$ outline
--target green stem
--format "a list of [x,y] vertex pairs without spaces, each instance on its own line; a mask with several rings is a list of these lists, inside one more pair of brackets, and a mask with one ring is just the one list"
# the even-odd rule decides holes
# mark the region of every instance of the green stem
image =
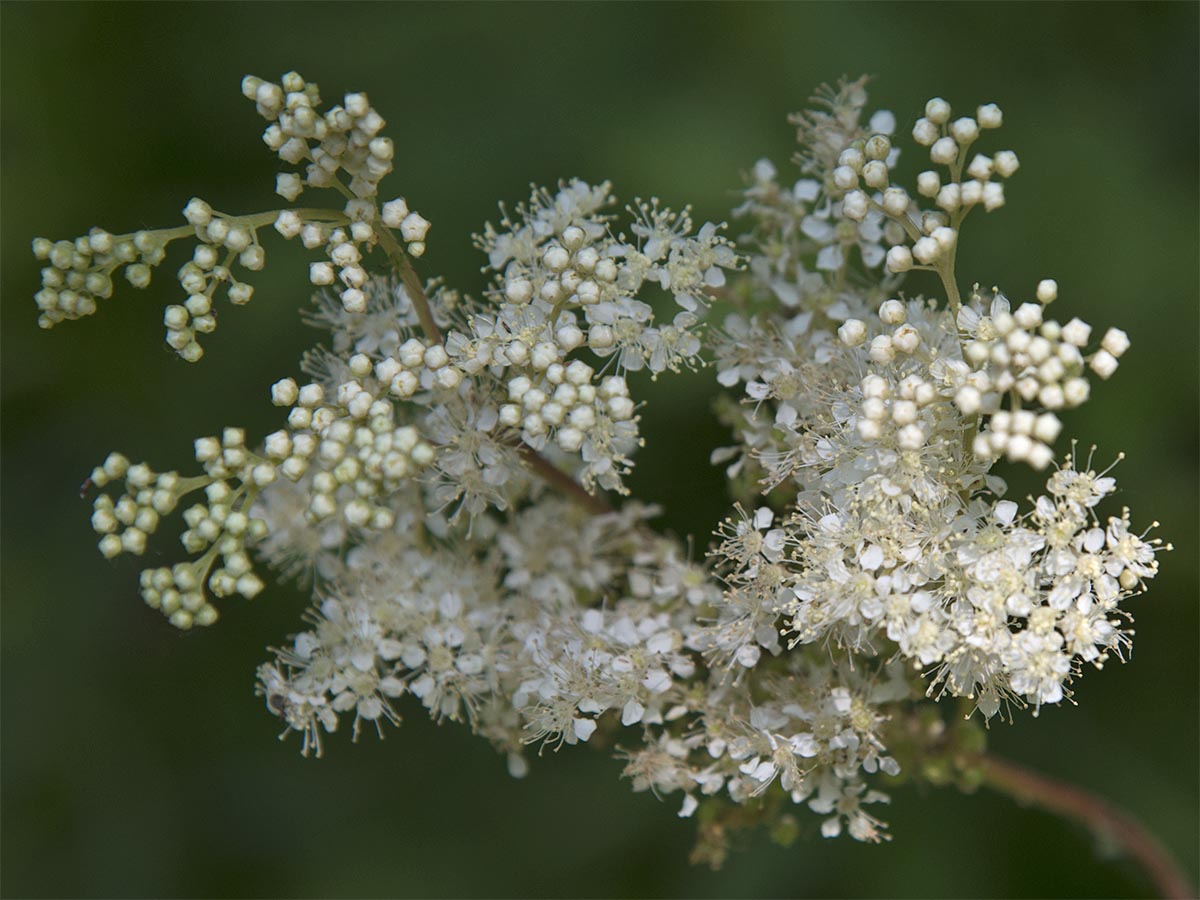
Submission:
[[438,344],[442,343],[442,336],[433,316],[428,297],[407,253],[388,228],[379,223],[375,230],[381,246],[396,269],[413,304],[423,331],[428,340]]
[[281,210],[273,210],[241,217],[229,216],[231,220],[255,228],[273,224],[282,212],[292,212],[305,221],[319,221],[330,224],[346,224],[351,221],[342,210],[323,208],[290,208]]
[[[271,210],[243,216],[229,215],[215,211],[215,215],[234,223],[253,229],[273,224],[281,213],[287,211],[293,212],[306,221],[319,221],[330,224],[346,224],[350,221],[343,211],[324,208],[290,208]],[[167,243],[185,237],[195,237],[197,227],[189,224],[165,229],[149,229],[148,233],[155,235]],[[138,232],[131,232],[113,236],[114,242],[132,240]]]
[[910,239],[915,242],[922,236],[918,227],[908,218],[907,214],[896,216],[888,212],[883,206],[873,199],[869,197],[869,203],[870,207],[878,211],[888,218],[900,224]]
[[[937,271],[947,295],[950,309],[956,316],[962,304],[955,278],[955,268],[958,243],[957,239],[946,255],[944,264],[938,266]],[[956,159],[949,166],[951,181],[961,185],[962,173],[971,144],[967,143],[961,147]],[[969,211],[969,208],[961,208],[951,216],[949,225],[957,234],[961,232],[962,223]]]
[[954,257],[957,247],[951,249],[946,258],[946,265],[936,267],[937,273],[942,282],[948,301],[949,308],[956,318],[962,304],[961,297],[954,276]]

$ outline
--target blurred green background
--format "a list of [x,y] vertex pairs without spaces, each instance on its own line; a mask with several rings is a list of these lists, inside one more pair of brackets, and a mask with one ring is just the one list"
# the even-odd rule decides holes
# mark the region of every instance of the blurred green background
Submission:
[[[723,217],[744,170],[763,155],[785,168],[794,136],[785,119],[821,80],[872,72],[874,101],[910,123],[926,98],[940,93],[962,109],[995,99],[1007,114],[1001,141],[1023,160],[1003,211],[971,221],[959,258],[963,276],[1023,297],[1047,274],[1060,282],[1059,316],[1126,328],[1135,343],[1122,368],[1066,426],[1104,460],[1128,452],[1117,474],[1137,524],[1161,520],[1160,535],[1176,544],[1150,594],[1129,604],[1138,618],[1134,661],[1083,677],[1073,705],[991,729],[994,750],[1100,792],[1146,821],[1195,876],[1197,868],[1197,4],[704,4],[5,4],[2,12],[3,634],[3,894],[7,896],[1148,896],[1143,879],[1077,828],[999,797],[902,788],[888,813],[896,840],[879,848],[810,836],[790,849],[750,841],[717,873],[687,865],[693,825],[675,820],[676,804],[629,792],[614,760],[574,749],[546,757],[523,783],[507,778],[502,760],[462,728],[433,726],[416,707],[386,741],[335,736],[323,761],[303,761],[252,693],[253,669],[298,623],[305,597],[274,588],[252,604],[227,603],[220,628],[181,636],[137,600],[135,562],[107,563],[96,553],[78,483],[113,447],[167,467],[188,466],[191,437],[237,422],[259,433],[277,426],[265,391],[316,338],[296,315],[308,295],[300,248],[273,241],[251,305],[225,314],[198,368],[162,348],[161,307],[177,295],[168,265],[148,293],[121,289],[97,317],[43,333],[36,328],[30,236],[74,237],[96,223],[115,231],[171,225],[194,192],[229,212],[273,207],[274,160],[258,139],[262,125],[237,89],[245,71],[275,78],[293,66],[322,85],[327,98],[365,88],[398,140],[398,170],[389,183],[435,223],[422,271],[473,291],[483,283],[468,235],[534,181],[613,178],[619,194],[694,203],[700,219]],[[727,506],[719,473],[706,467],[707,449],[724,439],[707,415],[713,384],[704,373],[645,386],[650,401],[634,493],[667,505],[664,527],[705,537]]]

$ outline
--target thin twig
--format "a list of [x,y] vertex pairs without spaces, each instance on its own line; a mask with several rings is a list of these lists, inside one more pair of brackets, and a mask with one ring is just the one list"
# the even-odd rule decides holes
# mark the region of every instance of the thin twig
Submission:
[[986,785],[1023,803],[1036,806],[1084,825],[1099,837],[1112,842],[1140,866],[1152,881],[1160,896],[1172,900],[1185,900],[1199,896],[1182,868],[1157,839],[1137,820],[1100,797],[1085,790],[1059,781],[1015,763],[992,756],[983,756],[978,759]]
[[579,503],[593,514],[600,515],[613,512],[612,508],[603,497],[588,493],[581,485],[535,450],[521,443],[518,448],[520,453],[532,470],[545,480],[562,491],[568,496]]
[[427,339],[434,343],[442,344],[442,335],[434,319],[427,295],[407,253],[386,227],[378,227],[376,231],[382,247],[398,272],[411,301],[417,313],[422,329]]
[[[423,331],[427,339],[435,343],[442,343],[442,335],[434,319],[428,297],[407,253],[386,227],[379,227],[377,231],[381,245],[398,272],[408,295],[415,308]],[[612,508],[603,497],[589,493],[567,473],[559,469],[534,449],[524,444],[517,444],[519,451],[532,470],[549,483],[596,515],[612,512]]]

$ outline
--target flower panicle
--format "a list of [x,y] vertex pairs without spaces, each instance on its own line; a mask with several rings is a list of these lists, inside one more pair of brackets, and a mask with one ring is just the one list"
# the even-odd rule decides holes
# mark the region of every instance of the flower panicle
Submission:
[[[187,360],[200,358],[199,335],[213,331],[217,295],[245,304],[253,291],[239,273],[263,268],[259,231],[268,227],[318,253],[308,278],[319,291],[308,320],[329,332],[328,345],[304,354],[301,377],[280,377],[269,389],[280,427],[256,440],[237,427],[194,441],[197,475],[162,472],[114,453],[92,472],[94,526],[103,556],[142,555],[163,518],[182,510],[185,562],[143,571],[142,597],[180,629],[215,622],[217,598],[258,596],[273,577],[306,579],[314,596],[305,624],[258,669],[258,693],[309,756],[349,719],[351,735],[399,723],[404,703],[469,727],[500,750],[515,777],[530,769],[529,747],[616,746],[634,790],[676,795],[680,816],[701,819],[703,857],[719,862],[729,829],[759,821],[784,831],[797,807],[819,816],[821,834],[878,843],[889,836],[876,811],[893,775],[950,770],[984,742],[977,723],[1070,700],[1084,669],[1127,658],[1133,638],[1127,606],[1157,574],[1162,542],[1103,509],[1117,485],[1109,470],[1060,447],[1067,413],[1093,398],[1093,379],[1109,379],[1131,343],[1123,330],[1048,318],[1059,285],[1044,278],[1020,304],[995,289],[959,292],[956,258],[963,221],[972,209],[997,210],[1019,165],[1015,152],[973,149],[1004,117],[992,102],[956,118],[945,99],[930,99],[911,131],[932,162],[911,191],[893,181],[899,157],[896,115],[870,108],[865,78],[820,90],[815,109],[797,115],[799,177],[789,184],[768,160],[755,163],[734,217],[749,226],[740,250],[719,225],[649,198],[619,208],[611,185],[573,179],[540,189],[474,236],[490,282],[478,299],[415,274],[431,225],[402,198],[379,199],[397,150],[365,93],[323,110],[317,86],[291,71],[278,84],[247,75],[241,89],[267,123],[262,139],[288,167],[275,186],[290,205],[306,191],[333,190],[337,205],[230,216],[193,197],[181,228],[33,243],[45,266],[38,300],[44,326],[93,313],[119,273],[144,288],[173,240],[195,243],[178,274],[187,301],[166,307],[167,343]],[[626,494],[647,408],[635,395],[637,380],[712,364],[733,445],[715,450],[737,502],[698,561],[690,543],[651,528],[659,509],[628,499],[614,510],[600,493]],[[1024,505],[1007,498],[1006,465],[1044,471],[1045,485]],[[914,269],[938,275],[942,297],[909,296],[900,286]]]

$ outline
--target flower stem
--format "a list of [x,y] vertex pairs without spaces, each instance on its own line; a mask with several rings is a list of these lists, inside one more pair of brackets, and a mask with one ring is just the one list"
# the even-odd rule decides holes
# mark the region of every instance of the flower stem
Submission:
[[1163,846],[1139,821],[1102,798],[1085,790],[1038,773],[1021,765],[989,755],[978,757],[984,784],[1015,799],[1019,803],[1035,806],[1084,825],[1099,838],[1114,844],[1139,865],[1155,886],[1159,896],[1173,900],[1183,900],[1199,896],[1180,865]]

